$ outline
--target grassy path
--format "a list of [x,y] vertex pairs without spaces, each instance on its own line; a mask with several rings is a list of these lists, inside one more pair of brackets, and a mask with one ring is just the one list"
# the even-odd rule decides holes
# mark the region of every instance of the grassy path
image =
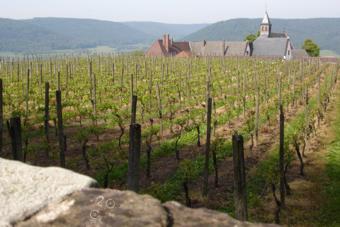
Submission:
[[[338,85],[329,107],[325,115],[325,119],[317,130],[317,133],[310,139],[310,148],[306,153],[304,160],[305,166],[305,176],[299,176],[299,165],[298,161],[294,161],[287,175],[292,194],[286,197],[286,208],[281,215],[281,223],[288,226],[340,226],[340,91]],[[272,195],[268,194],[263,199],[261,203],[251,212],[256,221],[267,222],[273,222],[273,211],[275,207],[273,200]]]
[[335,120],[333,124],[331,124],[331,129],[332,140],[326,145],[327,155],[325,161],[325,175],[327,176],[325,179],[324,186],[322,190],[322,195],[324,198],[324,202],[321,207],[321,221],[320,225],[325,226],[340,226],[340,97],[340,93],[338,90],[337,95],[338,97],[335,106],[335,110],[333,116]]

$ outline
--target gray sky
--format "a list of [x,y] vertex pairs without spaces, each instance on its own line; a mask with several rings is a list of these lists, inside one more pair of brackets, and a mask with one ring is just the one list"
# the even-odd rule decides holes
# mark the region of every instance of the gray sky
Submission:
[[272,18],[297,18],[332,17],[340,17],[340,0],[0,0],[0,17],[17,19],[39,17],[58,17],[87,18],[100,19],[114,21],[153,21],[173,23],[188,23],[215,22],[232,18],[239,18],[241,17],[254,18],[262,17],[267,6],[269,13]]

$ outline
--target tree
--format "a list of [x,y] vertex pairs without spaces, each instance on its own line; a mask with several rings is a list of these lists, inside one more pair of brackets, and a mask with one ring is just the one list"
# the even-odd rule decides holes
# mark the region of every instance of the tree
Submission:
[[305,49],[309,56],[314,57],[318,57],[320,54],[320,47],[310,39],[306,39],[304,42],[303,47],[301,48]]
[[245,41],[253,42],[259,37],[260,33],[259,31],[255,34],[250,34],[246,36]]

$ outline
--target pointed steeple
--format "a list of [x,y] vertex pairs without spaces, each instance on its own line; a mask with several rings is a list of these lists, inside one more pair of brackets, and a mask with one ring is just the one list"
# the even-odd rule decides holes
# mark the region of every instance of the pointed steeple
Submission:
[[269,16],[267,11],[266,11],[260,27],[260,33],[261,37],[270,37],[272,24],[271,23]]
[[265,15],[263,19],[261,24],[271,24],[269,16],[267,11],[266,10]]

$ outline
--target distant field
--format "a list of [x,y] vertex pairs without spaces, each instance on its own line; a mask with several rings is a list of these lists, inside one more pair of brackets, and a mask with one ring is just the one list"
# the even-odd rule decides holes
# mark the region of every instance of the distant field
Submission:
[[[141,45],[143,44],[137,45],[139,44],[135,45],[130,45],[132,46],[125,48],[127,49],[118,49],[107,46],[98,46],[94,48],[82,49],[60,50],[37,53],[35,54],[44,55],[52,55],[69,54],[73,53],[74,54],[91,54],[98,53],[105,54],[118,53],[136,51],[143,51],[148,47],[145,45]],[[0,50],[0,57],[18,57],[26,55],[30,55],[30,53],[25,53],[5,52],[1,52]],[[321,50],[320,55],[321,56],[333,56],[340,57],[340,55],[335,52],[331,50]]]
[[[52,55],[75,54],[93,54],[98,53],[102,54],[121,53],[139,51],[143,51],[148,47],[145,45],[141,44],[137,44],[135,45],[131,45],[120,49],[109,47],[111,46],[98,46],[94,48],[78,49],[69,49],[63,50],[47,51],[34,53],[34,55],[47,56]],[[32,55],[32,53],[28,52],[1,52],[0,50],[0,57],[19,57],[23,56]]]
[[333,51],[329,50],[321,50],[320,55],[321,56],[333,56],[340,57],[340,55]]

